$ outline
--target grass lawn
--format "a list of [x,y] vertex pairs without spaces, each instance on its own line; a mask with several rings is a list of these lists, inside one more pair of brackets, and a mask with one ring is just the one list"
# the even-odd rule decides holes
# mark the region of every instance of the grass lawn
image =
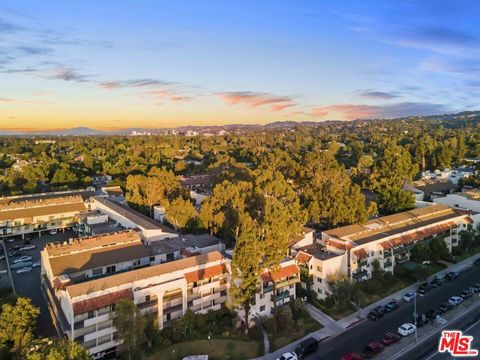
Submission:
[[[298,339],[303,337],[308,334],[322,328],[322,325],[316,321],[307,314],[304,318],[303,325],[296,330],[292,329],[287,329],[283,334],[271,335],[269,333],[270,341],[270,351],[274,351]],[[280,329],[282,324],[279,324]]]
[[386,287],[381,292],[374,294],[369,293],[365,293],[366,297],[361,303],[361,307],[363,308],[384,298],[390,296],[390,295],[399,291],[415,283],[417,281],[409,276],[395,275]]
[[327,306],[323,304],[317,300],[311,300],[311,304],[318,308],[325,313],[335,320],[339,320],[353,313],[358,310],[351,304],[345,304],[345,306],[337,307],[339,306]]
[[251,340],[217,339],[203,339],[201,340],[195,340],[179,342],[163,348],[158,347],[153,349],[150,354],[146,356],[146,360],[155,360],[159,359],[166,360],[177,360],[189,355],[209,355],[209,359],[229,359],[233,360],[248,359],[263,355],[263,344],[257,341]]

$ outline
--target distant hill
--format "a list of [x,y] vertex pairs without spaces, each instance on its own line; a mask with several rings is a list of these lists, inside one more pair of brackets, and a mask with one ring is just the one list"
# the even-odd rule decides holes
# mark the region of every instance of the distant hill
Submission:
[[[40,131],[31,131],[0,130],[0,136],[88,136],[111,135],[130,135],[134,131],[138,133],[165,134],[165,133],[175,131],[179,133],[190,131],[194,131],[203,134],[211,133],[215,134],[222,130],[233,132],[260,129],[290,129],[299,126],[326,126],[332,124],[339,124],[346,123],[346,121],[336,120],[314,121],[302,121],[300,122],[287,120],[274,122],[262,125],[258,124],[235,124],[203,126],[198,126],[192,125],[173,128],[128,128],[109,131],[96,129],[85,127],[79,127],[67,129]],[[388,120],[410,120],[415,119],[429,121],[438,121],[453,127],[457,127],[466,122],[480,122],[480,111],[465,111],[453,114],[447,114],[423,116],[412,116]],[[367,120],[364,119],[347,122],[354,125],[356,122],[381,121],[381,119]]]

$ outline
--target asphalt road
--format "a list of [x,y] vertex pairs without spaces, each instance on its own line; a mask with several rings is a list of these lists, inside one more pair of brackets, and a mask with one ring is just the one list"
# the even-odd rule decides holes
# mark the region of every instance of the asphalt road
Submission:
[[[308,359],[340,359],[343,354],[351,352],[356,352],[360,353],[367,344],[371,341],[381,339],[385,333],[391,331],[396,332],[398,327],[405,322],[413,322],[413,316],[414,308],[413,301],[409,303],[402,301],[398,309],[377,321],[372,321],[366,320],[349,330],[331,339],[328,339],[321,343],[316,354],[311,355]],[[438,306],[447,301],[449,297],[462,293],[460,292],[473,284],[480,282],[480,266],[475,266],[461,273],[460,277],[452,281],[445,281],[441,287],[432,290],[425,295],[417,297],[417,313],[425,313],[430,309],[434,309]]]
[[[437,349],[439,341],[439,336],[434,336],[417,347],[398,359],[401,360],[441,360],[454,359],[456,358],[447,353],[438,353]],[[473,336],[473,342],[470,348],[480,350],[480,311],[476,309],[473,313],[469,313],[451,324],[447,329],[462,330],[463,334]]]
[[[30,273],[17,274],[16,269],[12,269],[12,274],[16,292],[18,296],[31,298],[33,304],[40,308],[40,314],[37,320],[35,335],[47,337],[56,335],[56,331],[51,319],[48,309],[40,288],[40,267],[35,267]],[[32,262],[40,261],[40,252],[44,247],[47,242],[52,242],[63,241],[76,235],[71,230],[64,233],[60,232],[56,235],[51,235],[46,233],[41,236],[30,234],[28,236],[32,244],[37,245],[36,249],[25,251],[26,255],[32,256]],[[4,243],[8,249],[16,245],[21,245],[23,241],[18,236],[13,243]],[[8,257],[10,264],[13,264],[13,257]],[[11,251],[7,250],[8,254]]]

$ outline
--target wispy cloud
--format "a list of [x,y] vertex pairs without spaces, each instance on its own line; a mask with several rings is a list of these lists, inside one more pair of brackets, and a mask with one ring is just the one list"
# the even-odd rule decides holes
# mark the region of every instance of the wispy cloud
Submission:
[[45,78],[60,80],[75,82],[87,82],[89,81],[88,76],[84,75],[78,74],[75,70],[67,68],[60,68],[55,70],[53,74],[45,76],[47,77]]
[[27,46],[17,46],[16,49],[23,54],[31,56],[34,55],[50,55],[54,53],[53,49],[47,47]]
[[366,98],[378,100],[388,100],[396,98],[400,97],[399,96],[398,94],[392,92],[388,92],[369,90],[361,90],[357,91],[358,96],[359,95]]
[[127,87],[137,87],[158,86],[162,86],[176,84],[173,82],[155,79],[150,79],[146,78],[144,79],[133,79],[129,80],[113,81],[103,82],[99,83],[99,86],[105,89],[115,89]]
[[166,100],[176,102],[185,102],[189,101],[193,99],[193,98],[194,97],[181,94],[176,91],[169,90],[165,89],[156,89],[147,91],[141,93],[150,96],[152,96],[154,99],[162,101]]
[[10,98],[6,98],[0,97],[0,102],[14,102],[15,100]]
[[0,18],[0,34],[3,33],[12,33],[25,30],[25,28],[24,27],[8,21],[2,18]]
[[420,27],[408,31],[401,35],[399,42],[400,45],[422,49],[444,54],[460,54],[474,50],[478,51],[480,44],[480,40],[475,36],[469,33],[459,30],[452,29],[445,27],[432,27],[428,28]]
[[239,104],[247,106],[249,108],[254,108],[266,106],[269,106],[272,111],[280,111],[295,105],[292,97],[282,96],[278,96],[267,93],[254,92],[244,91],[240,92],[226,92],[217,94],[223,101],[229,105],[235,105]]
[[447,106],[440,104],[425,103],[405,102],[392,104],[380,106],[357,104],[338,104],[316,108],[312,109],[312,115],[321,118],[353,120],[356,119],[381,118],[394,118],[418,115],[429,115],[443,113],[451,111]]

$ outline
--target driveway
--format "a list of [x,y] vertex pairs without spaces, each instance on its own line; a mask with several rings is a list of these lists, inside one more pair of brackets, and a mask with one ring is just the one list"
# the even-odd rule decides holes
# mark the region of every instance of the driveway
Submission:
[[[12,268],[12,275],[15,288],[17,295],[23,297],[27,297],[32,299],[32,303],[40,308],[40,314],[38,318],[35,334],[39,336],[47,337],[57,335],[55,328],[53,324],[45,301],[40,286],[40,267],[35,267],[28,273],[18,274]],[[32,262],[40,261],[40,252],[48,242],[53,242],[64,241],[77,235],[72,231],[67,231],[64,233],[60,232],[55,235],[45,234],[40,237],[37,235],[27,235],[31,243],[37,245],[36,249],[25,251],[26,255],[32,256]],[[17,237],[13,243],[6,242],[7,252],[9,255],[11,253],[10,248],[17,245],[22,245],[24,241]],[[13,257],[8,257],[10,264],[13,264]]]

